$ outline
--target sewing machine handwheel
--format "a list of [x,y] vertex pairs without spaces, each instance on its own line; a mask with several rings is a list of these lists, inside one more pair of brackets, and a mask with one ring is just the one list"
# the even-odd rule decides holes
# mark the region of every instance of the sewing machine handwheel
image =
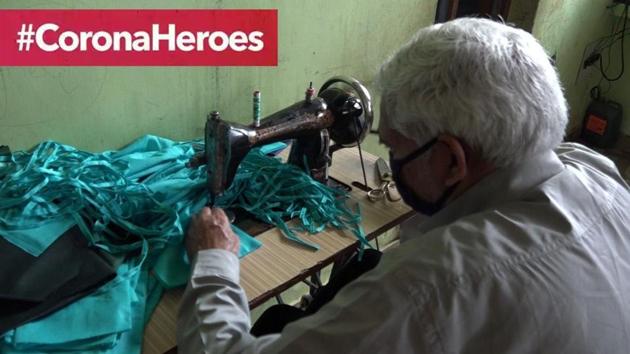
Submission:
[[[367,88],[356,79],[351,77],[343,76],[335,76],[326,81],[319,90],[319,96],[325,99],[329,105],[333,103],[327,100],[334,100],[339,97],[339,92],[331,92],[333,84],[342,83],[352,88],[354,94],[358,96],[360,107],[355,106],[356,101],[351,100],[352,97],[348,97],[342,102],[338,102],[339,107],[328,107],[334,110],[339,110],[341,115],[346,115],[353,121],[337,122],[329,129],[331,136],[335,143],[344,147],[351,147],[364,140],[371,128],[373,120],[373,108],[371,96]],[[353,93],[343,90],[348,95]],[[350,137],[347,132],[354,132]]]

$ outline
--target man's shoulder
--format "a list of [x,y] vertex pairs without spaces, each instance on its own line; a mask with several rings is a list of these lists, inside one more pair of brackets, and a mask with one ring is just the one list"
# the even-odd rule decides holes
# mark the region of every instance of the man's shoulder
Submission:
[[[415,235],[402,244],[387,257],[390,270],[418,283],[429,284],[437,288],[454,288],[481,281],[495,281],[543,260],[547,257],[563,257],[574,251],[583,237],[589,237],[598,224],[616,222],[614,214],[604,209],[605,198],[593,198],[589,191],[571,193],[570,189],[563,191],[556,186],[545,186],[526,195],[521,199],[509,202],[460,218],[456,221],[431,230],[421,235]],[[575,183],[570,181],[551,181],[550,184]],[[618,225],[629,232],[630,225]],[[619,198],[628,201],[627,192]],[[619,206],[618,201],[612,201],[613,205]]]
[[[403,233],[418,233],[407,235],[399,247],[385,257],[388,272],[398,274],[406,279],[413,278],[416,282],[438,286],[465,284],[467,279],[481,279],[490,280],[501,272],[505,273],[538,261],[546,254],[551,256],[553,252],[570,252],[570,246],[589,234],[594,234],[598,224],[613,224],[630,233],[630,225],[622,225],[612,209],[622,210],[630,204],[630,195],[624,182],[613,163],[605,157],[579,144],[566,143],[561,145],[554,151],[564,166],[562,171],[513,199],[496,204],[421,234],[420,227],[403,227]],[[423,219],[419,218],[414,224],[421,225]]]
[[614,162],[607,157],[579,143],[566,142],[559,145],[554,151],[565,167],[574,168],[574,172],[582,174],[596,181],[601,181],[612,182],[620,185],[627,186],[627,183],[621,175]]
[[[465,283],[467,279],[493,278],[498,272],[517,266],[518,262],[523,262],[564,242],[571,242],[572,222],[562,213],[542,204],[537,207],[518,203],[511,203],[495,209],[486,210],[463,217],[452,223],[433,229],[422,235],[418,235],[401,244],[389,257],[392,266],[397,272],[413,278],[417,281],[433,284],[437,287],[444,286],[458,286]],[[549,218],[554,219],[550,224]]]

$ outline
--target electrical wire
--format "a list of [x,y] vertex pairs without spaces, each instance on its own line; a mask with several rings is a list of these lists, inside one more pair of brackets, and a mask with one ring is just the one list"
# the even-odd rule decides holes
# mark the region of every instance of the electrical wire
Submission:
[[630,32],[630,29],[626,29],[625,32],[619,31],[614,35],[615,37],[610,36],[612,39],[606,44],[598,47],[593,50],[593,52],[600,52],[604,50],[608,49],[613,46],[616,42],[623,38],[624,36]]
[[[597,47],[593,51],[593,53],[598,52],[602,50],[607,48],[616,42],[620,38],[616,38],[620,35],[625,35],[628,30],[624,31],[622,30],[618,30],[619,26],[622,24],[625,19],[625,16],[621,16],[611,27],[611,34],[607,36],[601,38],[594,42],[600,42]],[[600,46],[602,42],[603,43],[607,41],[608,39],[608,43],[606,45]]]
[[[601,56],[601,51],[608,49],[608,55],[606,67],[604,70],[607,71],[610,65],[611,55],[611,51],[610,49],[613,44],[627,33],[630,32],[630,29],[626,29],[625,31],[619,30],[619,28],[625,18],[625,17],[620,16],[618,20],[611,25],[610,34],[590,42],[584,48],[580,63],[582,63],[581,68],[576,74],[575,83],[577,84],[580,78],[582,70],[598,61]],[[603,75],[597,85],[599,87],[604,79]],[[618,5],[612,5],[607,8],[611,9]],[[610,88],[610,82],[608,82]]]
[[[612,82],[604,79],[606,78],[602,75],[600,78],[598,83],[596,87],[597,92],[597,96],[596,100],[600,100],[602,96],[604,96],[611,90],[612,86]],[[611,50],[612,46],[608,46],[607,57],[607,61],[605,66],[604,71],[608,71],[609,68],[611,64],[611,57],[612,59]],[[602,85],[603,81],[607,83],[607,88],[604,90],[602,90]],[[593,97],[593,90],[595,87],[591,90],[591,97]],[[616,25],[615,28],[617,27]]]
[[[624,43],[626,28],[627,28],[628,12],[629,5],[627,3],[624,8],[623,19],[623,28],[621,32],[621,39],[620,37],[621,45],[621,68],[619,73],[616,77],[612,78],[608,76],[604,68],[602,56],[600,54],[599,61],[599,67],[603,78],[609,82],[613,82],[619,80],[623,75],[625,71],[625,62]],[[609,59],[610,57],[610,49],[612,45],[616,42],[616,39],[605,49],[609,49]]]

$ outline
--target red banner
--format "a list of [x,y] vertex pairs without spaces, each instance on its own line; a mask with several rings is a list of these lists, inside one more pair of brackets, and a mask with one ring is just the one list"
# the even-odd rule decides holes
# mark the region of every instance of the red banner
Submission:
[[0,66],[273,66],[277,65],[277,10],[0,10]]

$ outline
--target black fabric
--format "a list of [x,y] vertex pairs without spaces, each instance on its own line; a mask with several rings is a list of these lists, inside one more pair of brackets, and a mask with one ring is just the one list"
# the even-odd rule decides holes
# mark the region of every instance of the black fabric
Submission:
[[360,262],[357,255],[353,257],[335,274],[331,278],[328,283],[316,292],[312,301],[306,309],[307,314],[312,314],[319,310],[324,305],[333,299],[336,294],[345,286],[365,273],[377,266],[382,255],[380,251],[370,249],[366,249]]
[[275,333],[280,333],[286,325],[307,316],[307,314],[304,310],[285,304],[279,304],[270,307],[263,313],[252,327],[250,331],[251,334],[258,337],[263,335]]
[[34,257],[0,237],[0,335],[20,325],[44,316],[90,293],[108,281],[114,278],[116,274],[112,259],[102,253],[88,247],[87,241],[77,227],[73,227],[56,240],[47,250],[38,257]]
[[318,290],[313,297],[313,299],[305,310],[284,304],[280,304],[272,306],[263,312],[251,329],[250,333],[255,336],[259,336],[276,333],[280,333],[286,325],[292,322],[315,313],[323,306],[334,298],[335,295],[345,286],[363,274],[377,266],[383,253],[370,249],[365,250],[361,261],[358,260],[358,254],[354,256],[333,275],[327,284]]

